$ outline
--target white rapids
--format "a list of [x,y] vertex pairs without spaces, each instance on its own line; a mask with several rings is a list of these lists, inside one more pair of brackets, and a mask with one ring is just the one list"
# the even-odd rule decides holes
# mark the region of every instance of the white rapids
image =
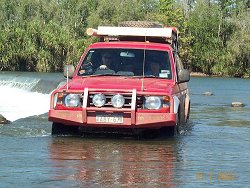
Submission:
[[11,121],[15,121],[15,120],[35,115],[39,115],[48,112],[49,108],[50,100],[50,95],[48,94],[44,94],[36,92],[33,92],[19,88],[12,87],[6,86],[0,86],[0,114],[1,114],[7,119]]
[[0,72],[0,114],[4,116],[7,120],[12,121],[36,115],[40,115],[48,112],[50,103],[50,94],[58,85],[63,79],[62,74],[52,73],[43,73],[21,72]]

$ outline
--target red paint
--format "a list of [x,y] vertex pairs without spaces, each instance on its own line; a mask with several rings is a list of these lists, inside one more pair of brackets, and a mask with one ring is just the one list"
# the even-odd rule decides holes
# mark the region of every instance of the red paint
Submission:
[[[80,126],[103,127],[135,128],[156,129],[163,127],[172,126],[176,126],[176,114],[174,111],[174,101],[173,96],[176,96],[180,102],[178,107],[179,111],[180,121],[183,122],[186,118],[189,112],[186,111],[189,100],[185,100],[188,95],[188,91],[186,82],[181,84],[177,83],[176,63],[174,59],[174,51],[170,44],[165,44],[149,42],[134,42],[130,41],[122,42],[117,41],[113,42],[100,42],[90,45],[83,54],[76,69],[73,77],[68,84],[68,91],[65,85],[54,91],[51,96],[51,106],[49,112],[49,121],[60,123],[70,126]],[[143,49],[147,50],[166,51],[169,56],[172,75],[171,79],[154,78],[132,77],[124,76],[120,77],[109,75],[111,76],[99,76],[95,77],[87,76],[82,77],[77,75],[83,60],[90,50],[103,49],[112,49],[110,48]],[[90,106],[91,99],[88,97],[93,93],[102,93],[111,95],[119,93],[131,97],[131,107],[127,108],[99,107]],[[169,96],[170,107],[162,108],[158,110],[138,109],[136,100],[138,96],[142,97],[147,96]],[[61,92],[68,93],[78,93],[83,95],[81,106],[77,107],[66,107],[62,104],[58,104],[54,110],[54,95]],[[123,113],[123,124],[101,123],[97,123],[95,118],[96,112],[111,113]]]

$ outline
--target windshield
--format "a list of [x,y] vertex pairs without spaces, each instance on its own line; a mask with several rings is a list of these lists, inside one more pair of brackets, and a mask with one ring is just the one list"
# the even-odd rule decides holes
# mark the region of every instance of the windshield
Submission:
[[83,61],[77,74],[83,76],[105,75],[136,76],[155,77],[168,79],[172,79],[172,75],[168,51],[147,50],[141,49],[93,49],[88,52]]

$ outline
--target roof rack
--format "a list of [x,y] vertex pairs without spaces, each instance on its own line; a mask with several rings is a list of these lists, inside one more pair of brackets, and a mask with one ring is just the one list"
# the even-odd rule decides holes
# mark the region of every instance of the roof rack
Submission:
[[178,32],[177,28],[173,27],[155,28],[149,28],[127,27],[121,27],[103,26],[99,26],[98,29],[88,28],[87,30],[87,34],[91,36],[95,36],[100,37],[100,41],[139,41],[146,42],[144,41],[170,44],[174,49],[174,50],[178,51]]

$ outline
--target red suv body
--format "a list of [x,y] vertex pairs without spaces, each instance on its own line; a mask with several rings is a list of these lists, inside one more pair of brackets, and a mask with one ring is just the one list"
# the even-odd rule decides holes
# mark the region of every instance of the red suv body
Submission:
[[[76,69],[71,66],[65,67],[65,76],[70,79],[66,84],[55,90],[51,95],[51,101],[49,113],[49,121],[53,121],[52,130],[52,134],[67,134],[73,131],[90,132],[130,132],[135,133],[147,130],[161,130],[161,128],[168,128],[172,135],[178,133],[179,125],[186,122],[189,116],[190,102],[187,84],[189,80],[189,72],[184,69],[177,52],[170,44],[154,41],[123,41],[112,40],[105,42],[98,42],[91,45],[86,49],[79,62]],[[109,64],[104,62],[109,60]]]

